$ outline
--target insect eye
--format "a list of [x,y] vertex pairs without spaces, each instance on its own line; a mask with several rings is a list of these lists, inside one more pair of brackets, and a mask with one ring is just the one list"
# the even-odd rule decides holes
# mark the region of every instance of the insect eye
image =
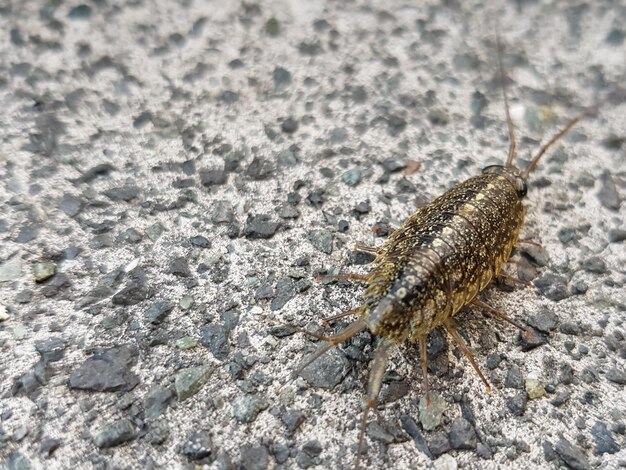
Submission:
[[504,168],[502,165],[491,165],[484,168],[483,167],[482,174],[498,173],[502,173],[502,172]]
[[517,187],[518,195],[521,197],[525,197],[527,193],[527,185],[526,181],[522,178],[517,178]]

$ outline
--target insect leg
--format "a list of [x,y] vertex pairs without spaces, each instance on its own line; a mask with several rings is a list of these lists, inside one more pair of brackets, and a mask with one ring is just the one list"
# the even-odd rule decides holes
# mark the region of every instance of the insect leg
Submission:
[[429,381],[428,378],[428,363],[427,340],[427,336],[426,335],[419,337],[420,362],[423,378],[424,396],[425,394],[426,407],[430,407]]
[[363,319],[358,319],[337,334],[328,336],[317,335],[302,329],[298,329],[296,330],[317,338],[326,342],[327,343],[313,353],[302,365],[291,374],[291,378],[293,379],[299,375],[305,368],[314,362],[332,348],[354,336],[363,331],[367,328],[367,324]]
[[443,325],[446,330],[452,337],[469,361],[481,379],[484,383],[486,387],[487,392],[491,392],[491,387],[487,380],[478,366],[472,353],[467,346],[464,340],[458,331],[455,323],[452,318],[448,318],[443,324]]
[[346,272],[347,273],[341,273],[334,275],[318,275],[315,279],[319,282],[324,281],[343,280],[347,280],[361,282],[366,283],[368,278],[370,276],[366,274],[362,274]]
[[339,314],[328,317],[322,319],[322,323],[324,326],[328,326],[338,320],[347,316],[360,314],[363,310],[363,307],[360,306],[340,313]]
[[357,251],[367,252],[376,254],[380,254],[384,251],[379,247],[372,247],[358,243],[354,245],[354,250]]
[[524,239],[518,239],[517,242],[517,244],[524,244],[534,246],[538,248],[543,249],[544,248],[542,244],[530,240]]
[[497,310],[486,303],[476,298],[474,298],[471,303],[487,312],[490,316],[502,319],[506,321],[512,325],[523,331],[525,336],[528,337],[532,334],[528,329],[519,323],[509,317],[505,314]]
[[383,377],[387,367],[389,350],[393,343],[390,339],[383,338],[380,342],[375,351],[368,383],[368,391],[364,401],[365,407],[361,421],[359,435],[357,455],[355,463],[355,470],[359,468],[361,455],[363,450],[367,420],[370,410],[376,406],[378,397],[382,384]]
[[497,280],[508,281],[510,282],[519,284],[524,285],[529,288],[534,288],[535,286],[531,282],[523,280],[513,276],[502,273],[501,273],[497,275]]

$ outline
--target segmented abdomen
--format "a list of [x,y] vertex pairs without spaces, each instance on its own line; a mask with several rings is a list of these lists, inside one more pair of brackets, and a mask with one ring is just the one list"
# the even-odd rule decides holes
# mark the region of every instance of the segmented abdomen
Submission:
[[370,307],[365,314],[370,330],[379,335],[396,336],[400,340],[408,338],[415,340],[431,331],[470,302],[500,271],[502,264],[506,262],[517,239],[524,217],[524,208],[513,183],[505,176],[498,174],[484,174],[472,178],[454,187],[429,204],[421,208],[404,222],[390,237],[369,276],[365,298]]

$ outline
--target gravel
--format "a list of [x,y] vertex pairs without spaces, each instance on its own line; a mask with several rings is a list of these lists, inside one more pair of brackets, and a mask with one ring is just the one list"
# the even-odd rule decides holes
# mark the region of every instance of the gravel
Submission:
[[377,246],[417,208],[455,184],[505,160],[508,140],[491,18],[499,23],[508,95],[518,143],[516,164],[523,170],[538,147],[580,111],[602,104],[546,153],[529,179],[526,220],[507,273],[535,283],[535,290],[518,285],[485,289],[480,298],[533,330],[528,338],[495,319],[485,319],[469,308],[456,318],[494,392],[490,396],[444,330],[433,331],[428,342],[431,406],[425,410],[418,348],[407,343],[392,349],[377,412],[369,415],[363,468],[438,468],[619,467],[626,459],[624,436],[624,355],[626,175],[623,78],[624,30],[614,19],[624,17],[620,2],[453,2],[214,2],[166,1],[28,2],[0,1],[0,104],[0,167],[0,468],[352,468],[371,359],[379,337],[363,331],[292,377],[298,366],[324,342],[300,334],[302,328],[324,335],[336,334],[357,317],[346,317],[327,328],[319,320],[361,305],[363,288],[359,283],[314,281],[317,273],[367,272],[375,255],[353,252],[355,244]]
[[139,377],[131,370],[136,361],[136,349],[128,345],[122,345],[97,352],[91,357],[86,360],[70,374],[69,384],[70,388],[83,390],[112,392],[121,390],[126,391],[133,389],[139,382]]

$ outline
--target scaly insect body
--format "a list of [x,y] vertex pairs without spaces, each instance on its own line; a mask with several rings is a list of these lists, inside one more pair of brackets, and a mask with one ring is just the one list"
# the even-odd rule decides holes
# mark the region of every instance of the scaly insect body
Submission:
[[499,274],[502,266],[508,260],[524,220],[524,207],[521,202],[524,193],[521,177],[502,167],[492,167],[491,171],[500,169],[497,174],[490,172],[470,179],[456,186],[409,217],[392,235],[383,247],[367,280],[368,286],[363,298],[373,307],[366,310],[364,317],[370,331],[375,334],[401,340],[409,339],[416,342],[463,308]]

